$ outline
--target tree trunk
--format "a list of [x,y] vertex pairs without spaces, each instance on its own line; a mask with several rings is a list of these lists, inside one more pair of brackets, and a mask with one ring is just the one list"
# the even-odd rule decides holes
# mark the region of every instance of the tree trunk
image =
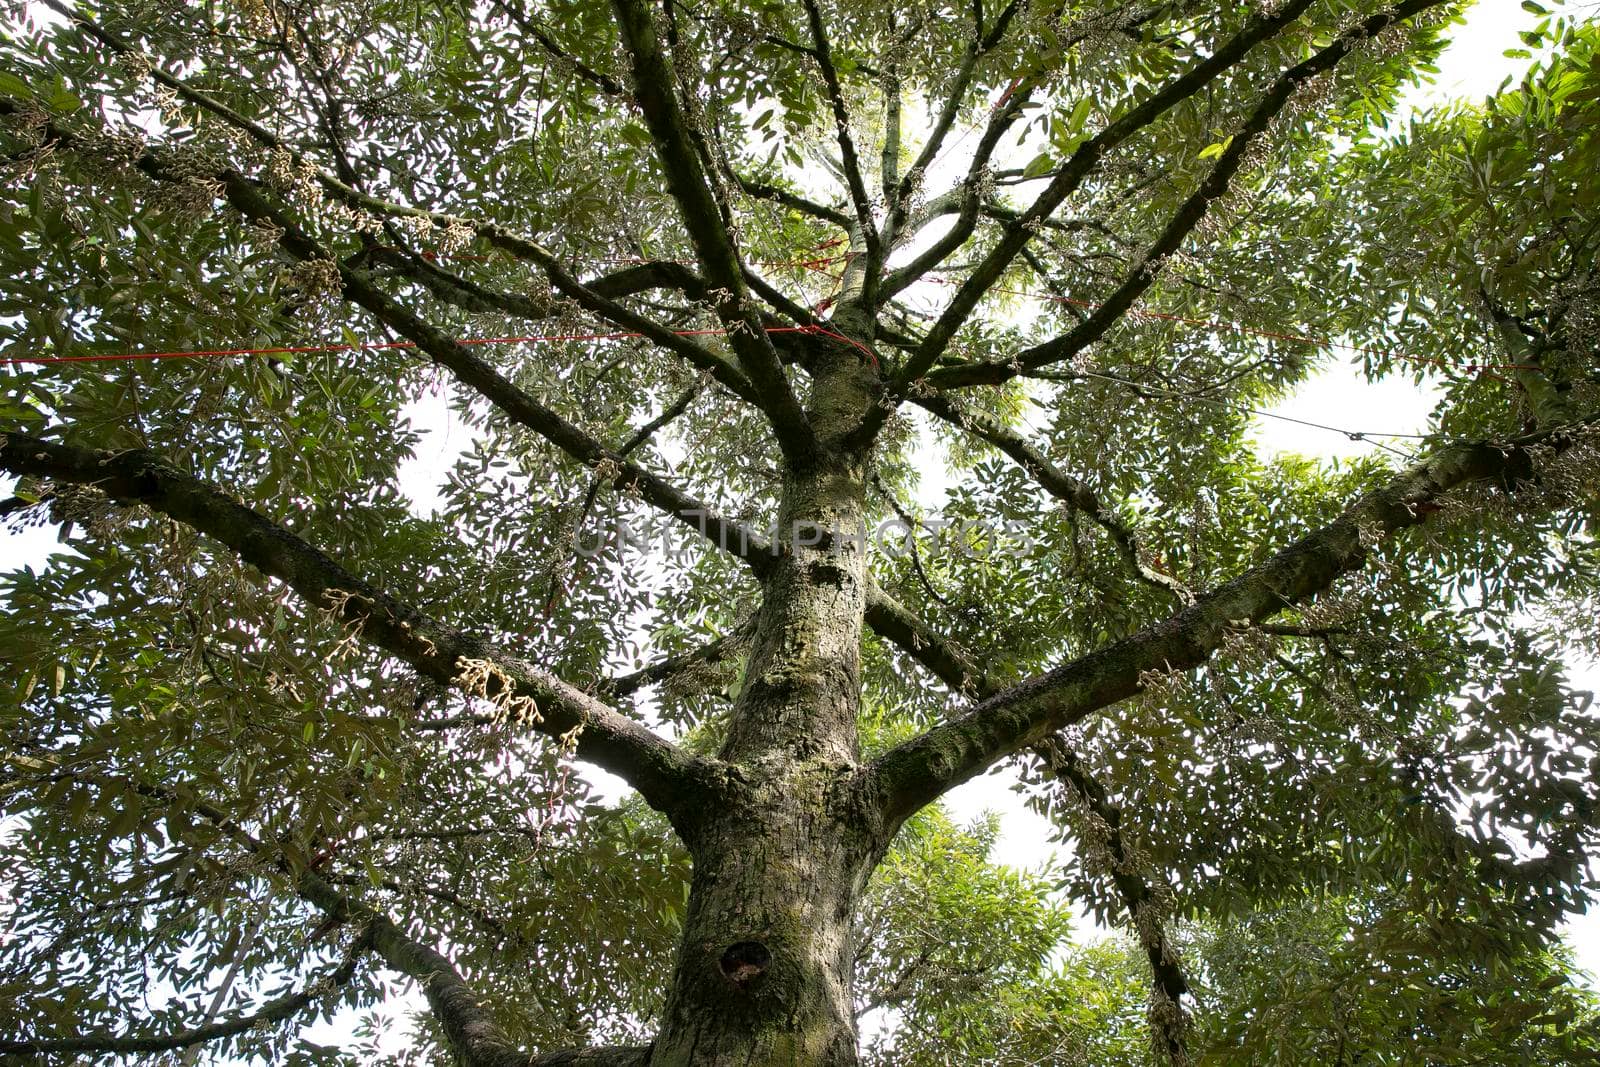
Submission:
[[861,827],[868,826],[849,780],[814,761],[731,782],[696,836],[692,885],[679,958],[650,1064],[654,1067],[735,1064],[762,1067],[830,1067],[857,1063],[857,1039],[851,1004],[855,951],[851,925],[856,900],[881,849]]
[[[721,754],[731,771],[684,836],[693,859],[693,879],[677,966],[650,1062],[653,1067],[734,1064],[750,1067],[830,1067],[858,1062],[851,994],[856,949],[851,924],[857,898],[887,844],[881,820],[860,785],[858,764],[859,652],[865,600],[864,467],[833,452],[810,471],[786,475],[774,542],[780,553],[763,579],[763,599],[750,659]],[[820,424],[860,397],[831,397],[820,387],[813,393],[812,416]]]

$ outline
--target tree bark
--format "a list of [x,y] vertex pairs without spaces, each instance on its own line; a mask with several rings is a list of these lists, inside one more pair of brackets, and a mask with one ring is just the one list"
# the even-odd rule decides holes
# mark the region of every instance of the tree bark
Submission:
[[852,771],[824,759],[779,759],[731,776],[726,791],[712,802],[692,845],[694,870],[679,957],[650,1064],[654,1067],[736,1064],[754,1067],[829,1067],[855,1064],[857,1040],[851,1001],[855,953],[852,922],[856,901],[884,845]]
[[852,919],[858,897],[888,844],[883,819],[861,771],[857,731],[860,641],[866,604],[865,461],[838,445],[870,399],[871,379],[854,353],[829,343],[816,355],[807,415],[824,446],[815,465],[785,473],[771,565],[762,574],[763,597],[745,675],[720,755],[725,772],[696,820],[683,828],[694,869],[680,953],[651,1060],[652,1067],[734,1064],[756,1067],[830,1067],[857,1063],[857,1038],[851,998],[855,954]]

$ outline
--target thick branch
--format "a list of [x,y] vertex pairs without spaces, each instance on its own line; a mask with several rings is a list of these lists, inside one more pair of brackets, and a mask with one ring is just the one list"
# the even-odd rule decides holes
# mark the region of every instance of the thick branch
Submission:
[[439,1019],[451,1047],[466,1067],[554,1067],[569,1064],[586,1064],[642,1067],[647,1062],[648,1050],[639,1048],[601,1048],[564,1050],[534,1057],[514,1047],[448,958],[422,942],[413,939],[386,916],[358,900],[347,897],[323,879],[310,872],[299,879],[298,893],[339,921],[364,923],[375,949],[391,967],[420,983],[433,1014]]
[[716,303],[716,311],[770,421],[781,449],[790,460],[809,465],[815,453],[815,442],[807,420],[777,354],[747,294],[738,252],[711,186],[678,99],[676,79],[662,51],[654,18],[643,0],[614,0],[614,9],[622,40],[629,54],[638,99],[672,195],[710,285],[724,294]]
[[642,1067],[647,1063],[648,1049],[619,1047],[562,1050],[533,1057],[512,1045],[450,960],[436,950],[412,938],[386,916],[363,903],[343,895],[323,879],[309,873],[300,879],[299,894],[337,920],[364,922],[374,948],[392,968],[420,983],[433,1014],[439,1019],[451,1047],[467,1067],[557,1067],[561,1065],[607,1065],[611,1067]]
[[1530,344],[1520,322],[1492,296],[1486,287],[1480,287],[1479,296],[1488,310],[1497,332],[1503,349],[1513,367],[1512,374],[1525,395],[1528,408],[1539,427],[1546,427],[1571,418],[1573,414],[1570,393],[1563,391],[1542,368],[1540,356]]
[[314,607],[326,610],[355,629],[366,643],[408,662],[421,673],[445,685],[462,686],[465,663],[487,663],[489,673],[468,690],[526,718],[533,728],[554,738],[577,730],[576,755],[625,778],[655,807],[671,817],[693,807],[696,782],[708,771],[706,765],[600,701],[531,665],[493,650],[483,641],[440,624],[351,574],[324,553],[216,488],[140,449],[117,453],[89,451],[9,431],[0,440],[0,467],[15,474],[94,486],[118,502],[142,504],[213,537],[261,571],[285,582]]
[[[884,110],[884,135],[880,158],[880,181],[886,206],[892,203],[899,176],[899,159],[902,135],[902,117],[901,86],[898,68],[896,64],[885,71],[882,84],[885,97]],[[888,14],[891,32],[895,27],[894,12],[892,7]],[[892,236],[886,232],[884,240],[892,245]]]
[[[440,301],[470,312],[500,313],[532,321],[542,320],[558,314],[562,307],[558,301],[492,289],[441,268],[427,259],[403,249],[384,246],[372,249],[367,253],[373,261],[383,264],[397,274],[421,285]],[[677,263],[657,261],[628,266],[621,270],[580,283],[588,292],[606,300],[613,300],[656,289],[670,289],[681,293],[693,300],[703,299],[707,291],[704,283],[686,267]]]
[[864,621],[878,634],[898,646],[955,693],[970,699],[983,700],[999,692],[1002,688],[968,652],[930,627],[920,618],[874,582],[868,589]]
[[[1055,776],[1081,797],[1085,805],[1109,827],[1106,843],[1114,865],[1113,883],[1136,929],[1148,930],[1145,946],[1155,984],[1168,999],[1179,1005],[1188,988],[1174,948],[1169,944],[1164,927],[1151,916],[1140,923],[1140,912],[1153,904],[1157,895],[1138,869],[1121,835],[1121,812],[1110,801],[1105,787],[1088,772],[1077,755],[1055,737],[1031,748]],[[877,633],[899,646],[953,691],[982,701],[996,695],[1001,688],[964,650],[935,631],[875,585],[869,592],[866,620]],[[1170,1052],[1184,1050],[1182,1028],[1164,1027],[1160,1036]]]
[[1361,566],[1374,539],[1423,522],[1439,497],[1456,487],[1492,480],[1509,489],[1532,475],[1534,448],[1562,451],[1573,443],[1573,433],[1565,429],[1504,443],[1476,442],[1447,446],[1356,501],[1333,523],[1299,540],[1167,620],[987,699],[960,718],[932,729],[880,757],[871,769],[877,776],[886,817],[894,824],[1007,754],[1036,743],[1054,731],[1141,691],[1141,675],[1153,671],[1187,670],[1204,662],[1232,629],[1261,621],[1327,588],[1338,576]]
[[[693,366],[706,371],[735,394],[759,407],[760,399],[750,381],[723,356],[660,324],[617,303],[603,292],[582,282],[565,268],[554,254],[537,243],[514,235],[492,224],[483,224],[475,230],[486,241],[518,258],[535,263],[546,275],[557,290],[569,297],[580,307],[641,336],[682,357]],[[608,286],[613,292],[630,284],[643,284],[646,278],[665,280],[670,276],[668,268],[655,264],[640,265],[641,274],[629,276],[625,271],[609,277]],[[699,286],[699,281],[686,271],[679,281]],[[265,199],[257,196],[258,203],[267,208]]]
[[494,290],[442,269],[403,249],[385,246],[369,250],[365,254],[370,260],[387,268],[386,272],[405,278],[421,286],[441,302],[474,313],[504,314],[530,321],[538,321],[556,314],[559,306],[556,301]]
[[978,218],[983,179],[981,175],[969,175],[952,195],[957,211],[957,219],[948,231],[902,267],[890,273],[880,288],[880,297],[885,300],[891,299],[916,282],[964,245],[975,229]]

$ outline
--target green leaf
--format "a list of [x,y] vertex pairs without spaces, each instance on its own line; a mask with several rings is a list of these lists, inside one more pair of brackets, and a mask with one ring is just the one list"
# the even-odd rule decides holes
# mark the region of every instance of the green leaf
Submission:
[[64,113],[69,113],[77,110],[83,106],[83,101],[71,92],[64,89],[57,89],[48,97],[47,104],[52,110]]
[[0,69],[0,94],[23,99],[30,99],[33,95],[31,87],[22,79],[10,71]]
[[1024,176],[1030,178],[1040,177],[1051,172],[1054,167],[1054,159],[1049,153],[1041,152],[1030,160],[1024,169]]

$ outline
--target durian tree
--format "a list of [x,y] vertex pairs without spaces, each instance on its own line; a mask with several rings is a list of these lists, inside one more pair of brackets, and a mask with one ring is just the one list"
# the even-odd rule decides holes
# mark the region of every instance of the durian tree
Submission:
[[[1592,901],[1600,722],[1563,664],[1595,648],[1600,37],[1580,19],[1528,6],[1529,76],[1484,104],[1399,119],[1466,5],[1448,0],[911,2],[247,0],[11,4],[0,52],[0,455],[13,527],[56,526],[62,549],[6,577],[0,741],[3,868],[0,1053],[37,1063],[101,1056],[481,1065],[1234,1062],[1589,1062],[1595,1010],[1550,945],[1559,924]],[[1426,429],[1342,466],[1257,453],[1251,420],[1326,366],[1354,358],[1370,380],[1400,378],[1438,396]],[[1064,867],[1026,876],[989,861],[995,827],[952,824],[940,798],[1003,765],[1060,833]],[[399,1054],[365,1014],[412,996],[422,1027]],[[456,455],[434,502],[415,474],[442,446],[426,420],[454,426]],[[1072,906],[1126,932],[1124,942],[1072,943]],[[1330,426],[1370,433],[1363,411],[1328,411]],[[594,792],[595,768],[623,782],[628,799]],[[949,484],[936,513],[918,486]]]

